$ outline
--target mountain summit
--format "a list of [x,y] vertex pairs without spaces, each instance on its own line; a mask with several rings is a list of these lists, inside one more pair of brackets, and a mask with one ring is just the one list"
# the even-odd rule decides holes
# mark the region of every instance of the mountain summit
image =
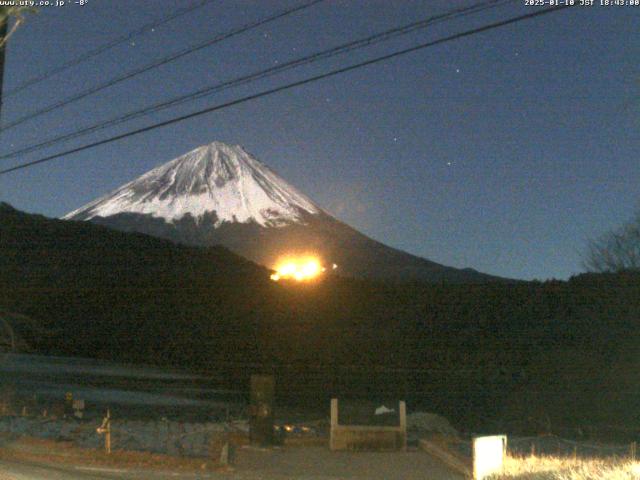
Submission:
[[339,273],[350,276],[381,279],[462,282],[484,282],[498,279],[473,270],[448,267],[392,248],[371,239],[333,217],[238,145],[232,146],[214,141],[156,168],[110,193],[64,216],[65,220],[86,220],[120,230],[139,232],[189,245],[222,245],[251,260],[273,269],[282,257],[299,254],[313,254],[325,265],[337,264]]
[[217,218],[214,226],[219,227],[223,222],[255,223],[263,227],[275,227],[301,221],[301,213],[316,214],[322,212],[319,207],[238,145],[230,146],[218,141],[198,148],[150,171],[133,181],[83,207],[68,214],[63,219],[91,220],[96,217],[107,217],[127,212],[148,215],[171,222],[190,216],[197,220],[214,211]]

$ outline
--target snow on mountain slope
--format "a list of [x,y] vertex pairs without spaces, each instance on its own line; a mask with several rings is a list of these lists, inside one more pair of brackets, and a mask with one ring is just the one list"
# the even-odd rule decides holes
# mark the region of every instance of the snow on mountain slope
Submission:
[[196,220],[205,214],[215,212],[217,227],[224,222],[239,223],[253,222],[266,227],[276,227],[302,222],[303,214],[319,214],[323,211],[308,198],[286,182],[265,165],[237,145],[231,146],[218,141],[192,151],[152,170],[112,192],[64,216],[63,219],[89,220],[95,217],[108,217],[122,213],[134,213],[150,215],[171,223],[189,214]]
[[311,254],[327,265],[338,264],[340,275],[364,278],[464,282],[485,282],[495,278],[472,270],[448,267],[387,246],[368,237],[330,215],[239,146],[214,142],[192,151],[152,170],[135,180],[63,217],[72,220],[86,220],[126,232],[136,232],[169,240],[181,244],[199,246],[221,245],[252,261],[274,269],[281,258],[294,254]]

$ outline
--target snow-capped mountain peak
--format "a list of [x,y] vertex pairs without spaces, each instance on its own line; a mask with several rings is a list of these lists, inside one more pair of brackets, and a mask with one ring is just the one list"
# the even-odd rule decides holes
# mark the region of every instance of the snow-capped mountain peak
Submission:
[[150,171],[110,193],[64,216],[63,219],[87,220],[97,217],[107,217],[122,213],[136,213],[161,218],[170,223],[190,214],[196,220],[206,214],[215,212],[217,225],[227,222],[249,223],[254,222],[262,226],[282,226],[302,221],[302,214],[318,214],[323,211],[309,199],[281,178],[268,167],[238,145],[230,146],[219,141],[198,148]]

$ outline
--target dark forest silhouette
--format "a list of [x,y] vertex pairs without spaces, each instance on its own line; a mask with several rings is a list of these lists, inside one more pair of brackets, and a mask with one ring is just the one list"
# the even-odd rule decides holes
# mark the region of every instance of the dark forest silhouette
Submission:
[[302,285],[270,282],[269,271],[221,248],[186,247],[140,234],[122,233],[84,222],[68,222],[22,213],[5,204],[0,207],[0,309],[25,315],[38,322],[38,329],[25,328],[18,334],[37,352],[179,366],[215,373],[225,382],[244,389],[249,374],[266,371],[276,373],[280,401],[304,405],[324,405],[330,395],[407,398],[409,408],[422,408],[447,415],[456,423],[467,428],[508,428],[530,431],[604,424],[638,428],[640,340],[640,274],[631,272],[580,275],[567,281],[470,284],[376,282],[329,276],[321,282]]

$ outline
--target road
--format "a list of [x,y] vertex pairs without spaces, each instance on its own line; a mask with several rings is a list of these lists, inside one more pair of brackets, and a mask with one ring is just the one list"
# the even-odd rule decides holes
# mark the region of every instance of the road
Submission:
[[225,478],[231,480],[232,477],[222,474],[177,474],[169,472],[164,473],[155,471],[150,473],[138,470],[117,469],[113,468],[91,467],[51,465],[27,462],[16,462],[0,460],[0,480],[87,480],[126,479],[149,480],[166,478],[181,479],[220,479]]
[[450,471],[442,464],[425,453],[417,451],[401,452],[333,452],[321,447],[306,447],[285,449],[242,449],[238,451],[236,467],[232,470],[223,472],[180,473],[66,465],[60,465],[0,460],[0,480],[79,480],[132,479],[147,480],[169,478],[175,479],[248,480],[399,480],[462,480],[462,477]]

